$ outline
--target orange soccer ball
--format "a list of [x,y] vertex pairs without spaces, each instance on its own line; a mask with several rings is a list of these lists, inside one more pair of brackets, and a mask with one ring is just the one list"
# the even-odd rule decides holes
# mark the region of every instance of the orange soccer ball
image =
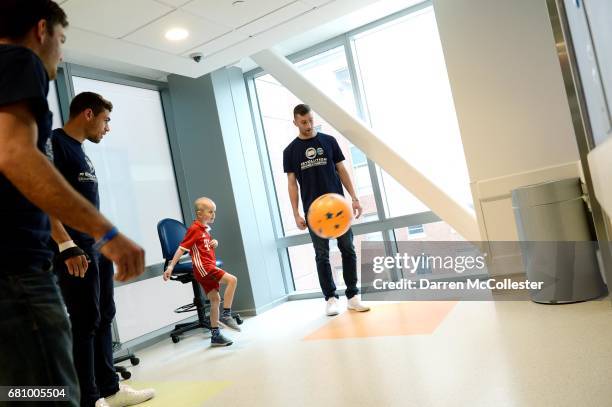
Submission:
[[343,196],[335,193],[329,193],[321,196],[311,203],[307,216],[307,222],[315,234],[322,238],[329,239],[338,237],[346,233],[351,225],[352,219],[352,207]]

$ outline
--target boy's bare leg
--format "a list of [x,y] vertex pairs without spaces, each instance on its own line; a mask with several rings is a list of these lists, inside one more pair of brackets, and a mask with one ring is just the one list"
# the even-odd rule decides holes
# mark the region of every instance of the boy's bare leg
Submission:
[[219,308],[221,299],[218,290],[213,290],[206,295],[210,301],[211,305],[210,317],[211,331],[211,346],[216,347],[222,347],[232,345],[233,342],[220,333],[219,328],[219,322],[220,312]]
[[225,273],[221,279],[220,278],[220,283],[227,285],[224,295],[224,300],[223,311],[220,317],[220,323],[224,326],[232,329],[238,331],[242,331],[236,320],[232,316],[231,312],[231,308],[237,284],[237,278],[231,274]]
[[210,323],[212,328],[218,328],[220,310],[219,309],[221,299],[218,290],[212,290],[206,295],[209,300],[211,305],[210,318]]
[[224,296],[224,308],[231,308],[233,301],[235,292],[237,285],[237,278],[234,276],[226,272],[221,279],[220,282],[226,285]]

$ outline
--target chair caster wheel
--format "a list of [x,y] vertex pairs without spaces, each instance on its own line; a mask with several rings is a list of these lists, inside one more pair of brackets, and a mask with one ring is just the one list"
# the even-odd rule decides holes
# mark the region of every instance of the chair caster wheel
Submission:
[[122,379],[126,380],[130,378],[131,377],[131,373],[128,371],[123,371],[125,372],[121,372],[120,374],[122,378]]
[[243,322],[243,320],[240,315],[237,315],[234,317],[238,325],[241,325]]
[[174,343],[178,343],[180,340],[180,338],[179,337],[175,335],[171,335],[172,342]]
[[138,365],[140,361],[139,358],[135,357],[131,357],[130,360],[131,364],[134,366]]

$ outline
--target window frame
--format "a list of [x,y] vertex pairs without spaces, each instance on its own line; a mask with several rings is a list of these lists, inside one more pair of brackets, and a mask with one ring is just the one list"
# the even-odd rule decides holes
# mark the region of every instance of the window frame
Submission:
[[[68,120],[70,102],[75,96],[73,78],[78,77],[150,90],[159,92],[162,106],[163,118],[166,128],[172,166],[182,217],[181,221],[188,219],[191,212],[191,205],[188,200],[187,187],[185,176],[181,169],[183,168],[180,156],[173,125],[174,119],[171,106],[168,84],[164,82],[127,75],[70,63],[62,62],[59,66],[55,83],[63,124]],[[134,283],[152,278],[158,278],[163,269],[164,263],[160,262],[145,267],[145,273],[127,282],[115,282],[116,287]]]

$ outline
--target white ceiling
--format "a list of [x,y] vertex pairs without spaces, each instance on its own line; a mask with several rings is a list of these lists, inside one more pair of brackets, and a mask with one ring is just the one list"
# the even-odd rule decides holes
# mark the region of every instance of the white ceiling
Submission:
[[[68,39],[65,48],[65,61],[161,80],[171,73],[192,77],[198,77],[224,66],[238,64],[246,70],[254,66],[247,57],[263,49],[275,47],[287,54],[344,32],[420,1],[415,0],[258,0],[93,0],[65,0],[60,2],[69,19]],[[177,27],[188,29],[190,36],[184,40],[173,43],[164,37],[166,30]],[[194,52],[201,52],[205,56],[199,64],[188,57]]]

